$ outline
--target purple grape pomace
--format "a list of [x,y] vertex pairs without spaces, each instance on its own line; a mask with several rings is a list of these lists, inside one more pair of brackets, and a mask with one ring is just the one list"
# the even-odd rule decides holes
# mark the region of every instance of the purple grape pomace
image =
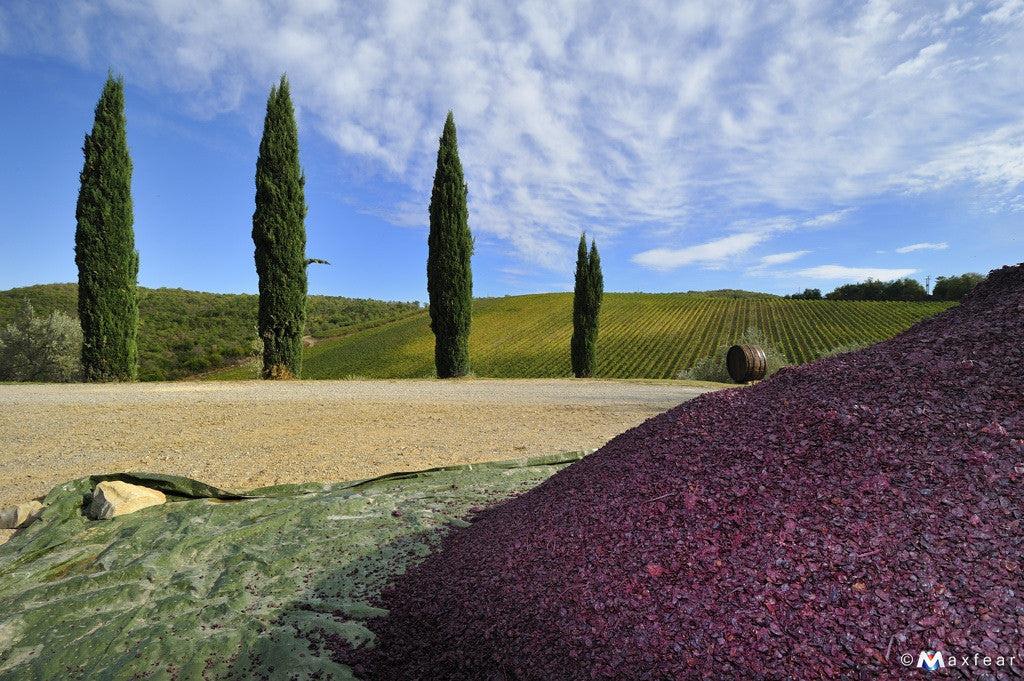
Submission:
[[368,623],[377,634],[377,646],[334,651],[364,679],[566,680],[585,679],[900,679],[922,671],[905,666],[922,651],[990,655],[991,665],[966,669],[969,678],[1017,678],[1024,673],[1024,527],[1024,264],[995,270],[962,303],[884,343],[782,371],[758,385],[706,394],[645,422],[525,494],[480,513],[471,527],[450,533],[439,551],[391,585],[381,597],[389,615]]

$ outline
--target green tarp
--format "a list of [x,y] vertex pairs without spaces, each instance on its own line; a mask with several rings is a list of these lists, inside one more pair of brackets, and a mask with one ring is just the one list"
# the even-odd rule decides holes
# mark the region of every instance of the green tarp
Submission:
[[[46,498],[42,518],[0,548],[0,679],[354,679],[350,671],[323,653],[321,642],[337,635],[356,646],[373,640],[372,617],[382,613],[370,604],[388,580],[428,554],[450,528],[465,526],[476,509],[522,493],[583,455],[574,454],[401,473],[354,483],[286,485],[235,494],[186,478],[141,473],[83,478],[57,487]],[[114,478],[164,491],[170,502],[111,520],[90,521],[85,513],[94,485]]]

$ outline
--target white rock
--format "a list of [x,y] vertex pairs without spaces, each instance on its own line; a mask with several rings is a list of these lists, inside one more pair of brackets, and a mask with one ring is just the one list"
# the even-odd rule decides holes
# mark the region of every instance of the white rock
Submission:
[[88,512],[89,517],[93,519],[108,519],[131,513],[147,507],[166,503],[166,498],[163,493],[148,488],[119,481],[105,481],[96,485],[93,494],[93,499]]
[[0,512],[0,529],[19,529],[27,526],[36,520],[42,512],[43,506],[39,501],[35,500],[23,503],[11,508],[6,509]]

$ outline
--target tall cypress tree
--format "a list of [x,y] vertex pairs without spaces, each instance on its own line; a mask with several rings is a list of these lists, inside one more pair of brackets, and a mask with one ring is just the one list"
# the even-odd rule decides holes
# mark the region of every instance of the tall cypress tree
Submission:
[[78,310],[83,333],[82,360],[84,378],[89,381],[131,381],[137,377],[138,354],[137,350],[138,308],[137,280],[139,257],[134,244],[131,186],[132,164],[127,144],[123,81],[109,73],[96,109],[92,133],[86,135],[83,148],[84,164],[80,176],[80,189],[76,210],[75,258],[78,269]]
[[574,295],[573,318],[573,334],[571,340],[571,357],[573,374],[578,378],[592,377],[596,370],[596,351],[598,332],[600,307],[603,299],[603,275],[601,271],[599,254],[596,248],[596,242],[592,241],[589,255],[586,246],[586,233],[582,233],[578,249]]
[[259,281],[258,331],[264,345],[262,377],[266,379],[300,377],[302,362],[302,338],[306,321],[307,282],[305,249],[306,241],[304,222],[307,209],[304,197],[304,176],[299,163],[298,135],[286,77],[282,75],[279,85],[271,88],[256,168],[256,189],[252,236],[255,244],[255,260]]
[[474,244],[468,225],[467,190],[458,153],[456,131],[452,112],[449,111],[440,140],[434,181],[429,209],[429,224],[427,274],[431,328],[435,336],[435,368],[439,378],[466,376],[470,369],[469,354],[469,341],[472,307],[472,276],[470,262]]

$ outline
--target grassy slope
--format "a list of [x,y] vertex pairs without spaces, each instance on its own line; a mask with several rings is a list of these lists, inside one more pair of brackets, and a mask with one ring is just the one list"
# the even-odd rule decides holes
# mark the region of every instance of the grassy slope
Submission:
[[[668,294],[608,293],[603,304],[598,351],[599,378],[671,378],[703,356],[710,355],[717,345],[731,342],[750,326],[757,326],[792,362],[812,361],[829,349],[852,343],[873,343],[890,337],[920,320],[949,307],[950,303],[859,302],[786,300],[767,296],[716,296],[704,294]],[[483,377],[570,377],[569,351],[572,297],[568,292],[476,300],[471,338],[471,358],[474,374]],[[425,311],[397,322],[323,343],[307,350],[303,375],[308,378],[419,378],[433,376],[433,338],[429,329],[429,317]]]
[[[258,297],[250,294],[215,294],[163,288],[149,289],[140,287],[139,372],[140,380],[160,380],[186,377],[215,368],[230,365],[253,354]],[[307,333],[315,336],[340,334],[350,330],[362,328],[417,312],[420,308],[409,303],[396,303],[339,297],[309,296]],[[28,298],[38,314],[45,315],[56,309],[77,317],[77,284],[50,284],[0,291],[0,326],[10,323],[24,298]]]

